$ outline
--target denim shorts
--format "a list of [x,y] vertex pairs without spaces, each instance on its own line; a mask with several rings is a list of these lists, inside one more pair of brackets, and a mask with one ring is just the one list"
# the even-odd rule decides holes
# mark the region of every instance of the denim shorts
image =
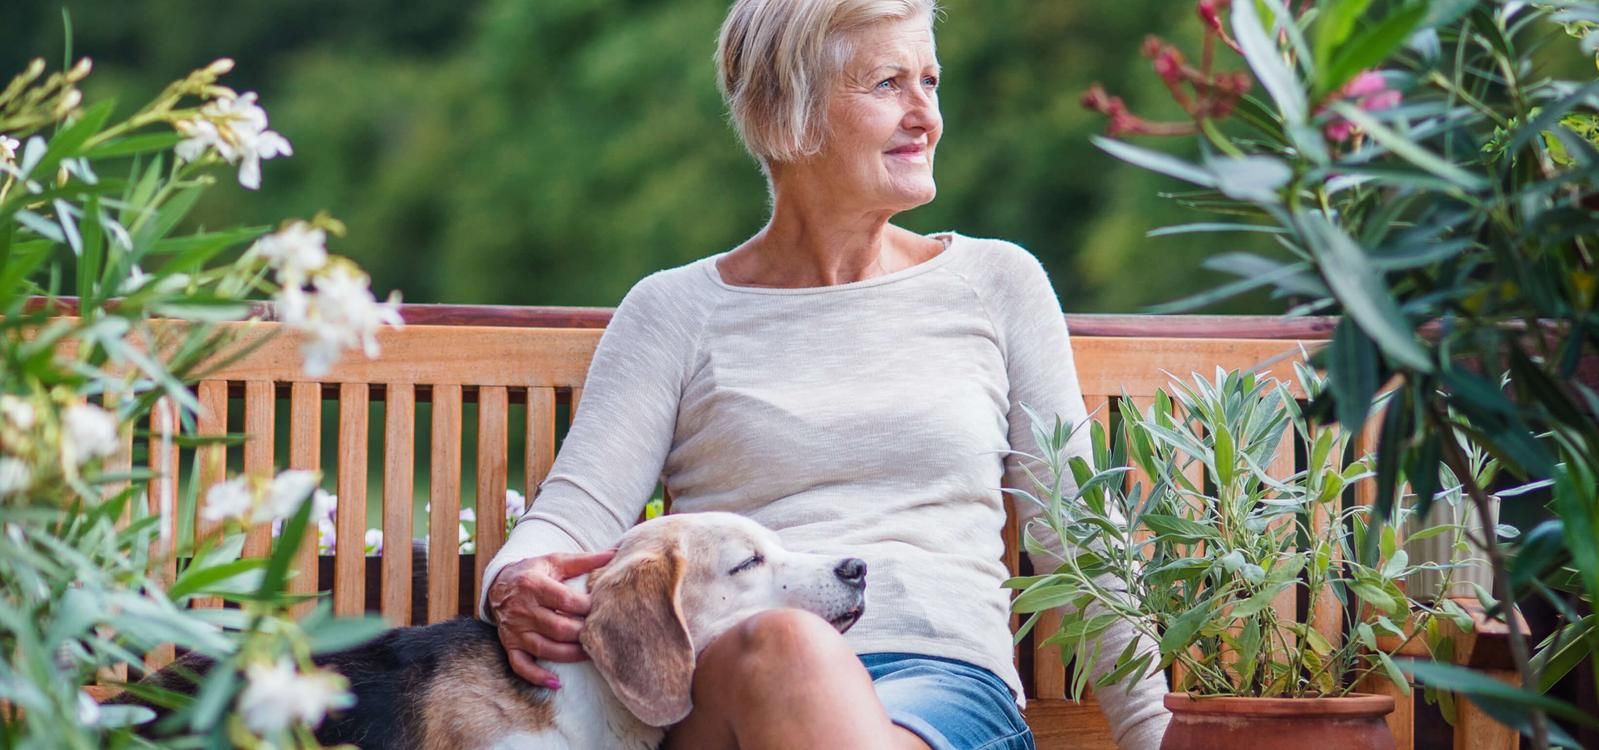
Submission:
[[962,661],[907,653],[868,653],[859,657],[867,669],[891,721],[919,736],[934,750],[1035,750],[1034,739],[1017,706],[1013,694],[1003,681],[992,672]]

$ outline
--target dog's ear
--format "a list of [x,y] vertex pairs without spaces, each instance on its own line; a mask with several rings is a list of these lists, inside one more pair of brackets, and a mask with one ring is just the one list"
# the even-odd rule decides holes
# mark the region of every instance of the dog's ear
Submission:
[[695,661],[694,650],[678,603],[684,565],[676,547],[669,547],[661,554],[652,553],[614,563],[591,577],[592,608],[580,636],[580,642],[621,703],[644,723],[657,727],[667,727],[685,718],[692,708],[691,690]]

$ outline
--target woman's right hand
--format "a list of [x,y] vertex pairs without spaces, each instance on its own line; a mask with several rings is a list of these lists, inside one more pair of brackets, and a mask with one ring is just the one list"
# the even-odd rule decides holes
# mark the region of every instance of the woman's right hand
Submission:
[[557,662],[580,662],[587,658],[578,641],[584,618],[590,610],[590,597],[565,585],[567,579],[586,574],[610,561],[615,554],[615,549],[596,553],[575,554],[555,553],[525,559],[507,566],[498,573],[490,586],[488,601],[498,627],[498,633],[514,671],[528,682],[559,690],[560,683],[555,674],[537,665],[539,659]]

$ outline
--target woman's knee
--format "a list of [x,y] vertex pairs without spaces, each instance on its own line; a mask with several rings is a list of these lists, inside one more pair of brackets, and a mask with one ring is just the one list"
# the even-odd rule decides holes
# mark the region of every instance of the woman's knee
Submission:
[[763,612],[746,619],[727,633],[702,654],[702,668],[709,662],[719,662],[721,667],[753,676],[778,671],[786,675],[797,675],[812,671],[833,669],[842,661],[855,659],[853,652],[840,634],[826,621],[811,613],[795,609],[778,609]]

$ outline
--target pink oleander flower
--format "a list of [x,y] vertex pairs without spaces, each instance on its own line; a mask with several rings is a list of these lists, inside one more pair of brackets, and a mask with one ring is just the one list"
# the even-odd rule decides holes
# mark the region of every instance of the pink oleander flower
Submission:
[[[1398,91],[1388,88],[1380,72],[1373,70],[1367,70],[1357,75],[1332,96],[1329,101],[1345,100],[1354,102],[1355,106],[1369,112],[1381,111],[1398,106],[1402,100],[1402,95]],[[1358,129],[1354,124],[1343,118],[1336,118],[1327,124],[1324,131],[1327,138],[1339,144],[1348,141]]]

